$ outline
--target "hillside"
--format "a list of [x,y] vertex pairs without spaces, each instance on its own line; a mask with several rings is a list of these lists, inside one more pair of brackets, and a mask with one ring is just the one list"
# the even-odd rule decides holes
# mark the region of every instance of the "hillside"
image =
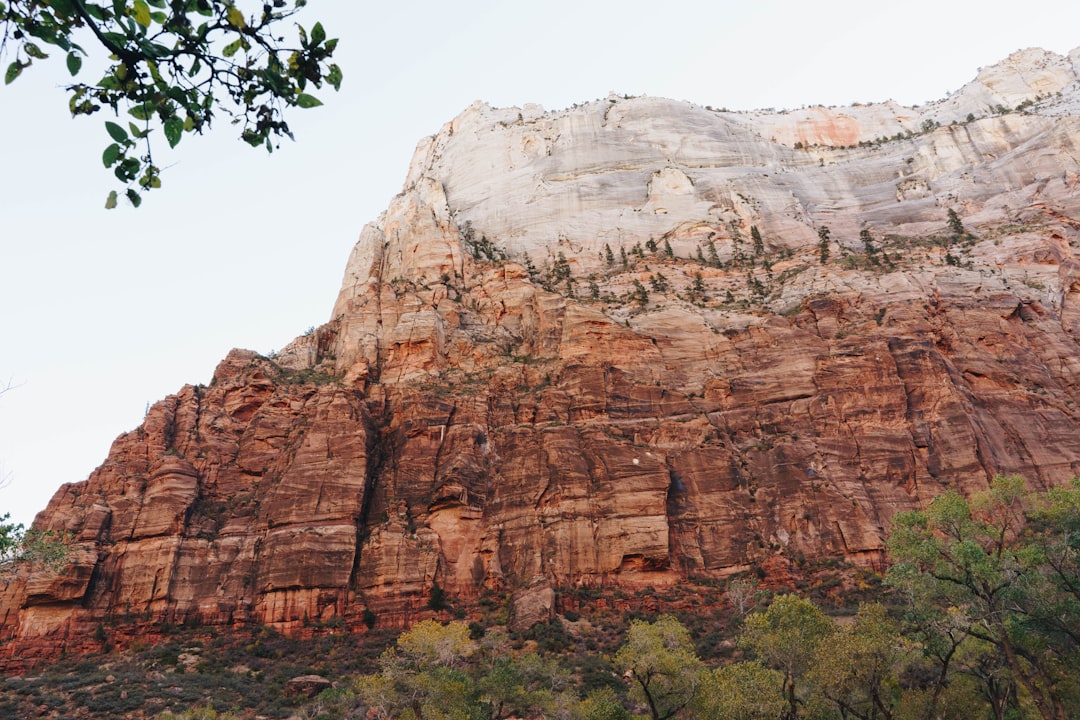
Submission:
[[258,623],[289,634],[319,622],[354,629],[408,626],[446,598],[464,613],[483,602],[505,603],[512,627],[544,620],[574,587],[661,587],[814,557],[877,564],[891,516],[923,505],[947,488],[978,491],[997,473],[1021,473],[1038,489],[1062,483],[1080,472],[1080,263],[1080,57],[1026,49],[989,68],[949,98],[916,109],[892,104],[739,113],[662,99],[610,97],[560,111],[473,105],[418,146],[401,194],[360,233],[329,320],[271,358],[238,349],[220,363],[209,386],[188,386],[151,407],[141,428],[120,437],[88,480],[64,486],[35,521],[38,527],[72,533],[70,565],[57,572],[23,573],[0,584],[0,635],[4,656],[21,662],[99,647],[93,630],[104,623],[145,639],[180,624],[225,628]]

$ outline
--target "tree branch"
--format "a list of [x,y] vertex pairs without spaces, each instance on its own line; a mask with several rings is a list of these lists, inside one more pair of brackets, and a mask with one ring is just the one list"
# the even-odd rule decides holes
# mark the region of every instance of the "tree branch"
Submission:
[[97,25],[94,18],[89,14],[81,0],[72,0],[80,18],[90,29],[101,44],[133,69],[139,63],[146,59],[141,53],[134,52],[124,47],[119,46],[109,39]]

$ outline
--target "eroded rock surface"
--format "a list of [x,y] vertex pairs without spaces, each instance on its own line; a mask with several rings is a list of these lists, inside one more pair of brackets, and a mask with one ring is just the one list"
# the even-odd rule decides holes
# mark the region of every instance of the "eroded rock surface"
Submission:
[[779,558],[834,556],[865,563],[878,560],[892,514],[922,505],[947,488],[980,489],[997,473],[1020,473],[1042,488],[1080,473],[1080,262],[1079,51],[1064,57],[1033,50],[1015,54],[948,98],[918,109],[885,104],[772,113],[730,113],[662,99],[613,97],[559,112],[474,105],[419,147],[404,189],[380,219],[362,230],[330,321],[272,358],[235,350],[220,364],[209,387],[188,387],[153,406],[141,428],[120,437],[90,479],[63,487],[36,520],[39,527],[71,532],[75,547],[62,573],[24,572],[0,585],[0,620],[5,656],[24,660],[95,647],[94,627],[119,620],[150,636],[164,624],[267,624],[289,632],[323,624],[403,626],[431,613],[435,594],[464,609],[485,594],[511,598],[519,625],[551,616],[555,592],[576,585],[660,586],[691,576],[719,577]]

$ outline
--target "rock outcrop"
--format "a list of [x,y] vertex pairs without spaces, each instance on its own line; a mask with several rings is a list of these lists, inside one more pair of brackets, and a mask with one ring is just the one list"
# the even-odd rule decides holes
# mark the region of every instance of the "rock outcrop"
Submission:
[[90,479],[61,488],[35,524],[71,533],[74,551],[62,572],[21,573],[0,584],[0,629],[5,657],[27,659],[95,647],[95,626],[122,621],[150,635],[164,624],[267,624],[289,631],[326,623],[406,625],[446,600],[463,609],[484,596],[511,597],[518,623],[549,616],[558,591],[578,585],[661,586],[688,576],[721,577],[782,556],[836,556],[863,563],[879,561],[890,518],[950,488],[977,491],[997,473],[1020,473],[1042,488],[1080,473],[1080,80],[1080,50],[1064,58],[1033,49],[1013,55],[943,101],[914,109],[891,104],[736,114],[663,99],[612,97],[559,112],[474,105],[419,146],[403,191],[359,236],[331,320],[270,358],[235,350],[220,364],[209,387],[187,387],[153,406],[141,428],[120,437]]

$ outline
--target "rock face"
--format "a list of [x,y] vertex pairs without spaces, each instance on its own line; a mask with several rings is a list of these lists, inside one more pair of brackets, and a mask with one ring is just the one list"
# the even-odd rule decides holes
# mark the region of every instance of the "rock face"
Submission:
[[1080,473],[1080,50],[1063,57],[1030,49],[1013,55],[943,101],[916,109],[886,104],[733,114],[669,100],[613,97],[559,112],[474,105],[419,146],[403,191],[359,237],[330,321],[272,358],[235,350],[220,364],[209,387],[188,387],[153,406],[142,427],[120,437],[88,481],[63,486],[35,522],[75,537],[69,564],[61,573],[24,572],[0,584],[0,650],[24,660],[96,646],[94,627],[122,621],[148,635],[166,623],[268,624],[289,632],[322,623],[405,625],[429,613],[437,598],[465,608],[483,595],[509,597],[519,624],[549,616],[559,590],[578,585],[658,586],[689,576],[720,577],[783,556],[841,556],[856,562],[877,561],[892,514],[921,505],[949,487],[973,492],[998,473],[1020,473],[1041,488]]

